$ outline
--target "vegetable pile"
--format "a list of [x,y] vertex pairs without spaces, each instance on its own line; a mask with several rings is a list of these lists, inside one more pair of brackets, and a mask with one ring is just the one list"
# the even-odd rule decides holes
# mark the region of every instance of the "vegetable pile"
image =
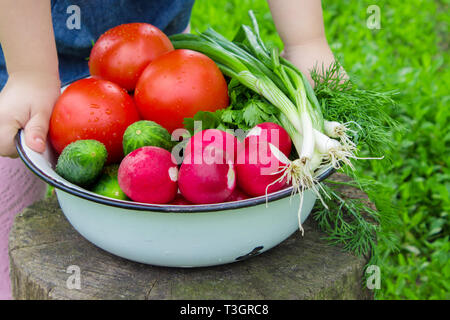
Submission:
[[[172,41],[175,48],[187,48],[205,53],[214,59],[225,74],[263,97],[278,110],[271,115],[288,131],[299,154],[297,159],[290,161],[285,167],[280,181],[285,178],[293,183],[294,187],[300,192],[306,189],[315,189],[317,185],[314,176],[317,169],[322,172],[332,168],[339,169],[343,164],[352,166],[351,159],[356,159],[355,153],[356,145],[349,137],[347,123],[341,123],[324,119],[320,104],[315,95],[313,90],[303,74],[289,62],[281,58],[276,48],[269,51],[260,38],[256,23],[253,30],[246,26],[242,26],[242,35],[238,34],[236,42],[229,41],[211,29],[200,35],[185,34],[173,36]],[[321,195],[316,189],[316,195]]]
[[[291,152],[291,139],[285,129],[273,122],[258,123],[242,142],[234,134],[221,129],[213,128],[198,131],[191,137],[185,129],[177,137],[176,130],[182,128],[184,120],[195,116],[200,112],[215,112],[229,107],[228,83],[216,63],[205,54],[187,49],[174,49],[169,39],[159,30],[152,25],[141,23],[133,23],[118,26],[104,33],[93,46],[89,62],[92,78],[76,81],[67,87],[55,105],[50,124],[50,142],[60,155],[56,167],[56,172],[69,181],[104,196],[124,200],[160,204],[201,204],[243,200],[250,197],[259,196],[282,189],[289,183],[286,179],[276,180],[282,176],[278,171],[280,163],[287,165],[287,158]],[[175,158],[175,147],[183,147],[182,156]]]
[[[141,202],[177,205],[215,203],[240,200],[269,194],[290,186],[300,194],[299,223],[304,191],[313,190],[325,209],[334,208],[336,199],[342,203],[337,209],[351,208],[332,186],[322,185],[318,180],[322,173],[342,169],[357,180],[353,162],[357,159],[382,159],[389,148],[390,133],[396,125],[386,112],[392,103],[391,94],[358,89],[345,75],[337,62],[329,68],[315,69],[311,75],[315,83],[313,88],[303,73],[279,54],[278,48],[270,48],[261,39],[256,19],[250,11],[252,26],[242,25],[232,42],[210,28],[201,34],[178,34],[168,38],[159,30],[148,24],[131,24],[118,26],[102,35],[92,49],[89,65],[93,78],[76,81],[67,88],[56,103],[50,124],[50,139],[56,151],[61,154],[57,166],[58,173],[70,181],[105,196]],[[107,156],[101,151],[92,151],[94,140],[104,145]],[[321,210],[322,224],[331,225]],[[370,210],[361,205],[355,214]],[[86,179],[79,179],[85,173]]]

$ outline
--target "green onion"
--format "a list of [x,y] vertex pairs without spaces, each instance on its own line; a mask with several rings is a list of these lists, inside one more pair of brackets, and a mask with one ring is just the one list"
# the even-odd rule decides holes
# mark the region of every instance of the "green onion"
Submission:
[[351,159],[358,159],[355,155],[356,145],[346,133],[353,132],[344,124],[326,120],[323,115],[323,107],[320,103],[305,75],[290,62],[280,56],[277,49],[269,50],[260,37],[258,26],[254,14],[249,12],[253,27],[242,25],[233,41],[230,41],[212,29],[207,30],[199,35],[187,34],[180,34],[170,37],[172,43],[176,49],[190,49],[203,53],[213,59],[224,74],[263,97],[280,111],[278,119],[289,134],[293,142],[299,158],[292,161],[284,170],[283,177],[292,182],[294,189],[300,193],[303,200],[303,190],[312,189],[326,207],[319,190],[325,191],[315,178],[318,174],[332,167],[338,169],[344,164],[353,169]]

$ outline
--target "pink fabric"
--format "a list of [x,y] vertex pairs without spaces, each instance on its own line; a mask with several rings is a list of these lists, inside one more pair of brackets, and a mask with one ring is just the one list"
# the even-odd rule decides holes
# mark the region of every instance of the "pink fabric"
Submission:
[[34,175],[23,163],[19,158],[15,159],[0,157],[0,300],[11,299],[11,290],[9,274],[8,237],[15,215],[34,202],[44,197],[46,189],[46,184]]

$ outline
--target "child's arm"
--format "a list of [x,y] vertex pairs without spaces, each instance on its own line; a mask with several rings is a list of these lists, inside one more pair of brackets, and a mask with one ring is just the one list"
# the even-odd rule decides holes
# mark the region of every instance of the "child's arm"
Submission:
[[52,24],[50,0],[1,0],[0,5],[0,41],[6,61],[9,78],[0,95],[0,156],[17,156],[13,139],[19,128],[25,128],[26,143],[29,147],[38,152],[44,151],[50,116],[54,103],[59,95],[60,85],[58,73],[58,62]]
[[321,68],[323,63],[325,68],[334,62],[334,57],[326,39],[323,21],[321,2],[320,0],[268,0],[269,6],[278,32],[284,44],[284,57],[296,65],[301,71],[307,75],[311,83],[310,72],[316,65]]

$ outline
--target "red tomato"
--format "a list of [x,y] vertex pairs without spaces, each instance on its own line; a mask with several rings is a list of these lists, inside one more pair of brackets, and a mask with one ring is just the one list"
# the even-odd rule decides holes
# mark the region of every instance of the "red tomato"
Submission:
[[122,139],[125,129],[132,123],[139,120],[139,115],[132,99],[123,88],[107,80],[95,79],[90,78],[76,81],[66,88],[57,101],[54,107],[50,122],[49,134],[51,143],[57,152],[61,153],[65,146],[74,141],[84,139],[94,139],[103,143],[108,151],[108,163],[119,162],[123,156]]
[[140,75],[147,65],[157,57],[167,52],[174,50],[173,46],[167,36],[160,30],[151,24],[143,23],[130,23],[117,26],[105,32],[97,41],[91,51],[89,62],[90,74],[116,83],[130,91],[134,89]]
[[184,49],[178,49],[163,55],[159,57],[149,64],[140,77],[135,89],[135,101],[141,116],[145,119],[154,121],[161,125],[171,132],[178,128],[182,128],[184,118],[192,117],[199,111],[213,111],[227,107],[229,102],[227,84],[221,72],[213,60],[201,53]]

